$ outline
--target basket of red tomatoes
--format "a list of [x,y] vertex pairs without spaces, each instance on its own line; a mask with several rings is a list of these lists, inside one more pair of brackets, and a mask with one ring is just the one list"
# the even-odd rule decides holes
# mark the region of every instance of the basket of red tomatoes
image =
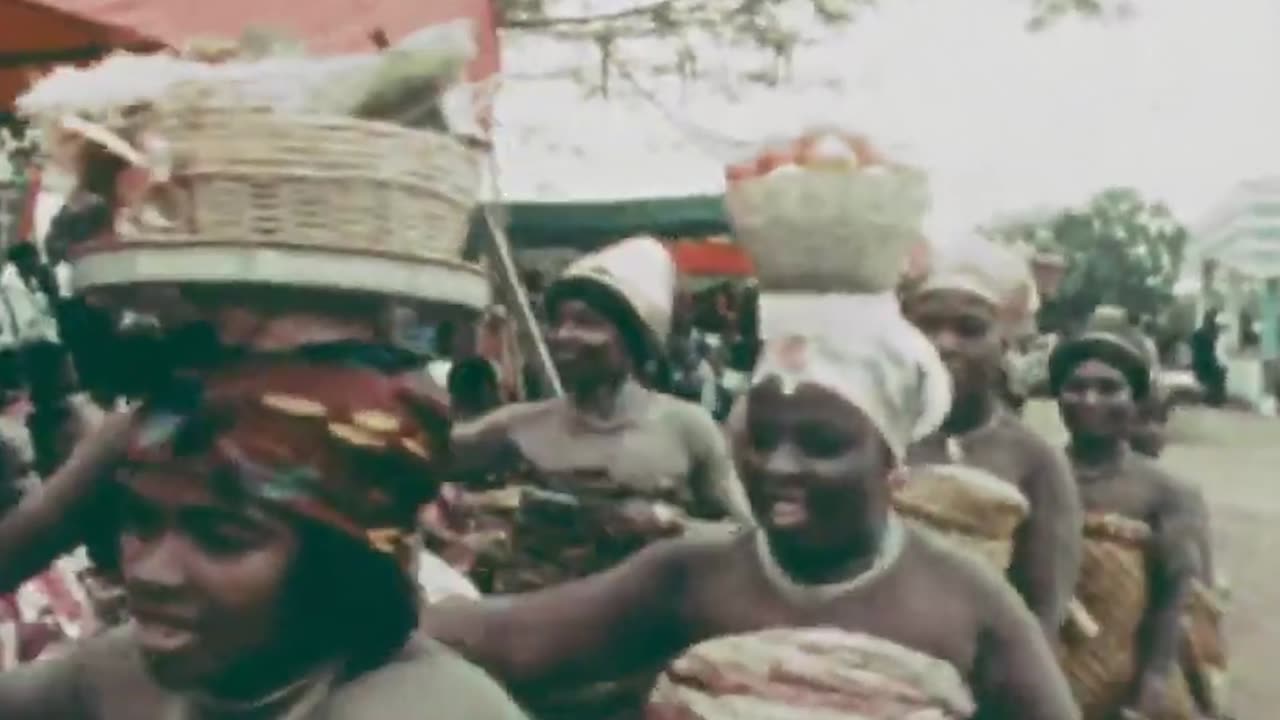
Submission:
[[736,239],[752,255],[761,285],[773,291],[801,291],[875,293],[893,290],[902,276],[912,250],[923,238],[922,225],[929,206],[927,179],[921,171],[890,161],[864,137],[836,131],[815,131],[793,141],[767,146],[760,154],[726,168],[726,206]]

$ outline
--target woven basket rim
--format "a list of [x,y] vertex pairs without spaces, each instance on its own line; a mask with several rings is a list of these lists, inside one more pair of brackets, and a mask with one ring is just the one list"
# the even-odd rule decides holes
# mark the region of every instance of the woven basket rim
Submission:
[[993,533],[986,527],[974,522],[959,519],[953,516],[943,514],[931,506],[910,500],[894,497],[893,504],[897,510],[903,514],[925,522],[938,530],[955,532],[976,538],[996,542],[1008,542],[1011,538],[1001,537]]
[[1114,513],[1091,513],[1086,515],[1084,525],[1084,533],[1087,539],[1104,540],[1113,541],[1131,545],[1140,546],[1144,545],[1150,540],[1151,530],[1145,523]]
[[99,240],[82,243],[71,249],[68,254],[72,265],[82,257],[141,249],[157,249],[163,251],[178,250],[190,248],[265,249],[315,251],[327,254],[372,257],[424,265],[443,266],[480,275],[486,274],[482,267],[459,258],[438,253],[411,254],[391,251],[342,246],[319,246],[314,244],[283,241],[260,242],[254,241],[200,240],[178,240],[135,238]]

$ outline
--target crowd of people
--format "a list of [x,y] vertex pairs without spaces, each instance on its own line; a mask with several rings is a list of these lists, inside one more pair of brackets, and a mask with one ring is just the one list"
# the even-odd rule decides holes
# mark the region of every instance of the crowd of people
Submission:
[[[919,244],[925,206],[919,174],[887,161],[864,138],[823,132],[798,141],[790,192],[848,204],[833,216],[782,203],[780,224],[737,195],[737,223],[788,258],[755,257],[760,281],[699,304],[681,292],[672,255],[655,237],[630,237],[577,259],[552,280],[527,283],[562,393],[547,393],[513,349],[512,307],[434,327],[434,356],[404,349],[381,316],[383,298],[281,286],[178,287],[184,323],[138,320],[67,291],[56,275],[71,247],[118,232],[124,158],[81,179],[43,244],[16,246],[0,276],[0,344],[33,458],[3,468],[8,495],[0,519],[0,701],[5,720],[278,720],[382,718],[672,720],[776,717],[779,702],[790,718],[975,718],[979,720],[1226,720],[1220,629],[1200,621],[1221,615],[1205,499],[1158,460],[1157,359],[1124,313],[1107,307],[1047,352],[1047,379],[1070,439],[1059,448],[1026,424],[1010,353],[1033,329],[1038,295],[1026,258],[988,239],[947,238],[924,264],[905,274],[906,242]],[[840,258],[794,252],[779,225],[847,241]],[[777,170],[773,149],[766,164],[731,170],[731,183]],[[760,206],[779,187],[758,184]]]

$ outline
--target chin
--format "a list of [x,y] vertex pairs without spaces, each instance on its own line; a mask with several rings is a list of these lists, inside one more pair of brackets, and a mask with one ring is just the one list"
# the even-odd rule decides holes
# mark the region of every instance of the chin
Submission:
[[153,681],[166,690],[177,691],[188,691],[201,686],[207,676],[190,660],[163,654],[151,653],[143,651],[142,658],[149,674]]

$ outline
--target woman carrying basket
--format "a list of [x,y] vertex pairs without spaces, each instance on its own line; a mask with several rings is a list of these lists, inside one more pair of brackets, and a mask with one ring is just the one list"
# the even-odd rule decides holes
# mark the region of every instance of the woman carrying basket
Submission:
[[977,238],[950,243],[934,253],[928,273],[915,283],[904,303],[907,315],[934,343],[951,375],[956,398],[940,431],[913,446],[908,456],[912,465],[953,463],[981,468],[1018,489],[1029,503],[1029,514],[1017,531],[1009,578],[1040,621],[1048,637],[1055,637],[1065,617],[1079,567],[1081,514],[1079,495],[1061,454],[1005,406],[998,393],[1005,349],[1011,337],[1022,329],[1030,312],[1034,286],[1027,262],[1009,249]]
[[431,498],[447,448],[448,424],[441,399],[413,385],[403,358],[378,348],[347,344],[252,356],[182,381],[145,404],[127,433],[126,460],[117,474],[121,567],[134,624],[81,643],[69,655],[0,676],[0,713],[3,717],[114,720],[222,717],[280,720],[315,716],[358,718],[408,717],[430,702],[435,716],[457,718],[521,718],[522,714],[489,679],[441,647],[414,635],[420,599],[410,576],[416,508]]
[[[1131,695],[1123,701],[1143,717],[1160,718],[1168,716],[1185,642],[1184,614],[1192,600],[1195,583],[1209,589],[1215,587],[1206,502],[1198,490],[1171,476],[1162,466],[1129,448],[1130,436],[1140,409],[1152,390],[1151,362],[1136,331],[1125,319],[1097,314],[1081,335],[1057,345],[1050,359],[1050,384],[1071,437],[1067,450],[1088,517],[1116,516],[1143,524],[1151,533],[1146,546],[1147,602],[1141,618],[1142,635],[1132,639],[1137,660]],[[1202,704],[1211,704],[1212,689],[1201,687],[1197,693]],[[1114,628],[1101,627],[1101,633],[1115,632]]]
[[[760,526],[746,531],[657,542],[610,571],[534,593],[433,606],[426,613],[426,628],[523,694],[635,672],[663,673],[645,718],[890,717],[1069,719],[1079,717],[1042,632],[1016,594],[998,575],[901,521],[890,504],[909,442],[934,430],[951,404],[946,371],[928,340],[905,319],[891,290],[899,267],[900,239],[916,236],[923,211],[912,172],[886,164],[867,174],[852,156],[847,163],[775,176],[785,197],[882,197],[896,209],[891,222],[849,211],[843,222],[820,221],[814,232],[787,238],[765,230],[772,221],[754,225],[756,239],[775,248],[750,248],[762,275],[761,328],[765,342],[748,395],[730,417],[735,459]],[[833,267],[829,259],[777,245],[820,233],[835,237],[856,257],[863,250],[888,254],[871,277],[836,277],[826,286],[804,285],[815,277],[811,267],[780,269],[779,254]],[[924,655],[936,670],[885,685],[892,670],[857,667],[868,643],[850,637],[871,637],[900,649],[891,656]],[[768,212],[811,223],[813,213],[787,205]],[[630,707],[611,717],[640,718],[645,699],[635,696]],[[906,696],[919,705],[894,713],[885,709]],[[766,204],[775,196],[766,184],[757,200]],[[940,692],[958,682],[964,693]],[[786,291],[769,292],[787,276]]]

